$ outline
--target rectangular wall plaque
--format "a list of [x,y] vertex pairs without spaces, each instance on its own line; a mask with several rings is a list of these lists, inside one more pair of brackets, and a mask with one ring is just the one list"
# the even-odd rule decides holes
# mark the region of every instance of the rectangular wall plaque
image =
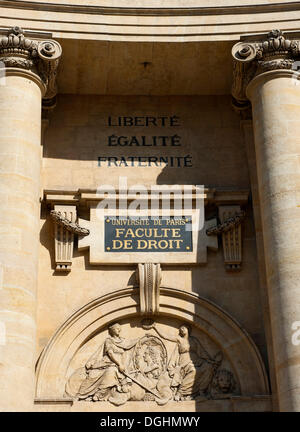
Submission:
[[132,252],[192,252],[193,248],[191,224],[191,216],[185,216],[181,217],[177,216],[161,217],[154,218],[148,217],[113,217],[107,216],[105,219],[105,252],[123,252],[127,253]]
[[[78,251],[89,249],[89,262],[93,265],[122,265],[142,263],[171,264],[169,265],[207,263],[207,248],[218,250],[218,236],[207,236],[207,229],[217,224],[217,219],[204,220],[201,224],[200,210],[195,207],[195,199],[192,207],[185,210],[183,214],[181,210],[174,208],[174,201],[171,202],[171,208],[167,211],[162,208],[162,199],[158,200],[160,207],[155,218],[150,216],[147,209],[139,211],[134,223],[134,217],[129,217],[127,208],[123,209],[116,207],[116,213],[107,208],[99,212],[99,204],[105,199],[105,195],[83,193],[83,200],[89,199],[88,203],[90,210],[90,220],[79,219],[78,223],[82,227],[89,229],[90,235],[78,238]],[[116,193],[116,203],[118,204],[123,195]],[[186,224],[192,224],[192,231],[186,230]],[[130,202],[132,198],[129,194],[127,198]],[[143,224],[137,220],[144,220]],[[191,193],[192,199],[195,194]],[[116,220],[120,221],[118,226]]]

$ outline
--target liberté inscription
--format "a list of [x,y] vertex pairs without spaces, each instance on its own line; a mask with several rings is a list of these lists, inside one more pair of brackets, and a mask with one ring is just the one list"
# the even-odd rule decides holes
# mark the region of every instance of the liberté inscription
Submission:
[[176,216],[151,218],[152,217],[111,217],[107,216],[105,219],[105,251],[110,252],[193,252],[192,242],[191,217],[187,216],[179,217]]
[[125,116],[115,117],[108,116],[108,126],[133,126],[135,127],[140,126],[144,127],[145,126],[154,126],[159,127],[164,126],[162,127],[169,126],[171,127],[176,126],[180,126],[179,117],[174,115],[175,116],[160,116],[156,117],[150,116]]
[[[187,168],[193,166],[191,155],[176,155],[176,152],[169,155],[162,154],[158,156],[154,155],[141,156],[135,154],[131,156],[126,155],[110,156],[98,156],[98,167],[156,167]],[[123,134],[117,135],[114,133],[107,137],[107,146],[116,148],[120,147],[125,148],[143,148],[148,147],[166,149],[166,148],[175,149],[182,146],[181,136],[176,133],[170,134],[139,135]],[[156,117],[150,116],[123,116],[115,117],[109,116],[107,120],[107,127],[113,127],[136,128],[140,127],[163,128],[175,128],[180,126],[180,118],[175,115],[171,116],[160,116]]]

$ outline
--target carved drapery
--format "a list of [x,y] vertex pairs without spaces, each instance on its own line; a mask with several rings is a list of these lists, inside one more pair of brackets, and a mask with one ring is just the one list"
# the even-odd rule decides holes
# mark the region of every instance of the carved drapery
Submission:
[[43,105],[49,107],[54,104],[57,91],[56,80],[57,69],[62,52],[61,46],[57,41],[51,40],[35,40],[26,37],[22,28],[15,26],[7,31],[7,35],[0,38],[0,68],[4,66],[7,74],[18,69],[32,73],[38,76],[41,81],[43,89]]
[[251,40],[246,41],[242,41],[234,45],[232,49],[232,55],[234,60],[233,69],[234,79],[233,77],[232,94],[234,101],[234,107],[238,109],[243,109],[250,104],[246,95],[246,89],[250,81],[256,76],[262,73],[276,69],[293,69],[294,61],[300,58],[300,49],[299,40],[291,40],[285,37],[283,33],[279,30],[273,30],[265,36],[261,35],[256,36],[251,36]]

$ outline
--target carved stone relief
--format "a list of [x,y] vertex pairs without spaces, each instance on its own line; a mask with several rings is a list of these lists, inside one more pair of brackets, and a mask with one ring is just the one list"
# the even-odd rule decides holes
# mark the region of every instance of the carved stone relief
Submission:
[[[153,399],[152,405],[159,403],[172,396],[168,403],[170,410],[175,411],[178,404],[184,406],[195,402],[200,411],[212,405],[232,409],[233,404],[243,404],[247,397],[255,406],[265,399],[267,411],[270,406],[268,378],[259,351],[249,335],[230,315],[214,304],[193,292],[160,286],[160,311],[153,324],[152,317],[144,318],[139,315],[139,289],[135,287],[123,288],[104,295],[84,305],[67,319],[53,335],[39,358],[36,370],[36,403],[58,402],[70,403],[79,410],[110,410],[111,401],[129,400],[126,409],[132,407],[142,410],[145,401]],[[117,321],[121,324],[116,332],[110,326]],[[189,332],[179,330],[183,324]],[[118,365],[130,376],[125,376]],[[132,404],[133,398],[139,399]],[[114,360],[109,357],[112,352]],[[87,378],[91,379],[89,387]],[[80,400],[80,392],[84,394]],[[102,391],[94,396],[98,390]],[[110,396],[115,398],[108,400]]]
[[170,401],[200,400],[225,398],[239,393],[238,387],[232,371],[227,367],[221,367],[224,360],[224,354],[215,347],[206,348],[200,338],[193,335],[189,326],[181,322],[177,331],[167,329],[150,319],[145,319],[138,325],[143,330],[138,337],[132,339],[121,336],[123,326],[117,322],[108,326],[108,335],[82,366],[76,369],[67,380],[65,391],[65,395],[76,400],[83,400],[89,402],[102,402],[107,401],[118,406],[130,401],[154,401],[160,405],[164,405]]

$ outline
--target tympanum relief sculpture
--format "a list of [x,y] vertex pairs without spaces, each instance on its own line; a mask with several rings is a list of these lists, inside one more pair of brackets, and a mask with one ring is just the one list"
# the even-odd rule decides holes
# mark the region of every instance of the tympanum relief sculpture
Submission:
[[67,397],[90,402],[107,401],[115,405],[121,405],[129,401],[155,401],[158,405],[163,405],[172,400],[181,401],[196,399],[200,400],[225,398],[238,393],[237,384],[231,371],[221,367],[223,360],[223,355],[221,351],[216,352],[212,355],[208,353],[199,339],[191,334],[190,328],[182,322],[176,334],[162,330],[161,325],[146,319],[142,322],[143,335],[134,339],[125,338],[121,336],[122,326],[118,323],[111,324],[108,328],[108,335],[98,348],[87,361],[84,366],[75,370],[67,381],[65,392]]

